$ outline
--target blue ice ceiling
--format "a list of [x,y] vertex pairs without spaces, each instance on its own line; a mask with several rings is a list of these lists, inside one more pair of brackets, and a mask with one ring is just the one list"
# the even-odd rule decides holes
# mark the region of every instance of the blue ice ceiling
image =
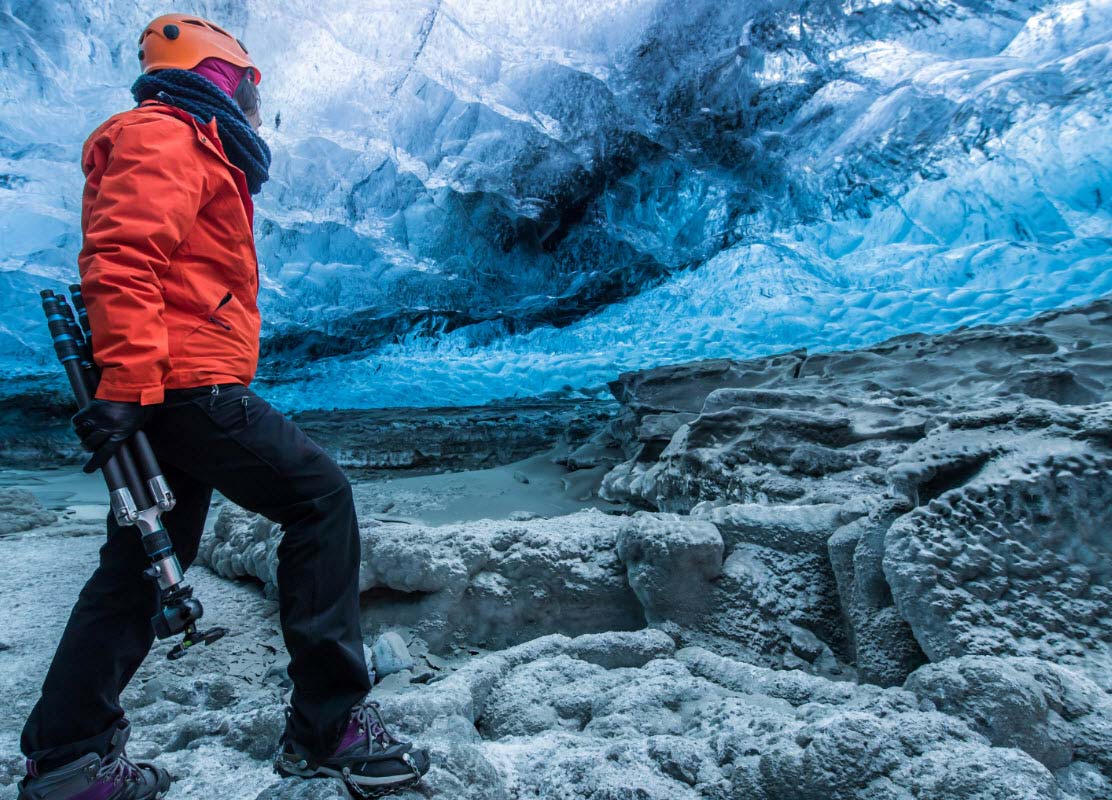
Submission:
[[[670,2],[645,0],[518,2],[274,1],[179,3],[241,34],[263,70],[264,132],[277,156],[256,214],[266,338],[261,374],[269,395],[288,408],[466,403],[598,386],[621,370],[705,357],[753,355],[794,348],[843,348],[872,343],[895,334],[1011,320],[1112,292],[1112,6],[1107,2],[912,2]],[[129,106],[137,32],[166,6],[144,2],[9,2],[0,2],[0,285],[0,366],[17,376],[55,371],[41,326],[36,289],[70,282],[79,245],[80,143],[101,118]]]

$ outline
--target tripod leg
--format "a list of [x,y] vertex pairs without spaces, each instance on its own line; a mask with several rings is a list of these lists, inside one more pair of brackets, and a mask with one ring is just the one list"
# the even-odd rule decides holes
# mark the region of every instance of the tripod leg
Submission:
[[[156,609],[153,585],[142,574],[149,562],[134,526],[120,526],[111,514],[108,520],[108,538],[100,550],[98,566],[82,590],[69,619],[43,685],[43,691],[23,730],[24,751],[41,753],[40,765],[60,764],[96,749],[95,739],[125,715],[118,698],[150,650],[154,638],[149,619]],[[169,478],[181,502],[163,518],[184,565],[195,559],[213,489],[183,473],[171,470]]]

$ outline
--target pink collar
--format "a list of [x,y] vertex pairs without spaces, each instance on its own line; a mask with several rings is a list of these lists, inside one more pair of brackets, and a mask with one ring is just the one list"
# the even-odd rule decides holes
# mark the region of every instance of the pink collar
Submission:
[[203,60],[191,70],[214,83],[228,95],[233,98],[235,91],[243,77],[245,69],[215,57],[211,57]]

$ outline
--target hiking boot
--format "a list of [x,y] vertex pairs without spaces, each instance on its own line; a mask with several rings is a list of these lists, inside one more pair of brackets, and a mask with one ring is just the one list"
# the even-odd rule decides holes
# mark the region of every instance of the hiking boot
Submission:
[[428,752],[395,737],[387,731],[377,702],[367,700],[354,707],[339,743],[332,754],[322,759],[314,758],[289,737],[285,735],[274,768],[280,775],[307,778],[329,777],[341,780],[355,798],[372,798],[418,783],[429,768]]
[[170,786],[170,777],[166,771],[150,764],[133,762],[125,755],[125,745],[130,733],[130,725],[126,722],[114,736],[112,750],[103,758],[95,753],[90,753],[53,770],[40,774],[34,760],[27,759],[27,775],[19,784],[19,800],[158,800],[164,797]]

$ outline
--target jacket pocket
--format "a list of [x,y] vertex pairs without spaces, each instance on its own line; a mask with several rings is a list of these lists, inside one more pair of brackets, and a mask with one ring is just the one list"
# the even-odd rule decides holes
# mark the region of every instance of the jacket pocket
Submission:
[[229,331],[232,329],[230,325],[218,317],[220,310],[234,298],[231,292],[227,292],[209,316],[208,321],[212,322]]
[[194,334],[203,328],[211,325],[216,326],[226,331],[232,331],[232,327],[221,315],[222,310],[234,299],[233,295],[230,291],[226,291],[222,298],[214,305],[210,305],[198,315],[201,319],[199,323],[193,326],[186,335],[186,339]]

